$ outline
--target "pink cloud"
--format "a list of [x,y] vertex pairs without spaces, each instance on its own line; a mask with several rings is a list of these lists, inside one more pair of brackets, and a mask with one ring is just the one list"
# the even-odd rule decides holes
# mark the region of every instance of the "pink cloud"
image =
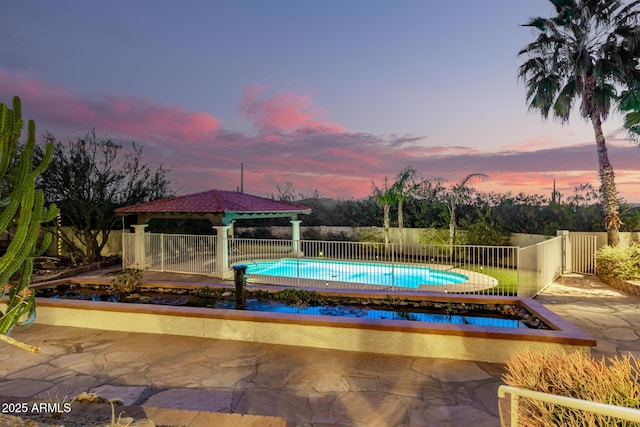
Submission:
[[[323,114],[308,96],[286,93],[268,95],[265,88],[252,86],[245,89],[241,110],[255,126],[253,133],[237,132],[222,128],[219,121],[210,114],[165,105],[149,100],[120,96],[83,97],[63,87],[16,74],[0,71],[0,100],[8,104],[14,94],[23,98],[23,116],[35,119],[39,130],[65,131],[84,133],[94,127],[99,134],[148,141],[144,152],[152,160],[172,166],[176,191],[182,194],[214,188],[235,189],[239,184],[240,161],[245,163],[245,191],[261,195],[275,192],[277,183],[291,181],[299,191],[308,192],[316,189],[326,197],[365,197],[371,193],[371,182],[381,183],[385,176],[392,178],[405,166],[413,166],[425,176],[446,178],[450,182],[457,182],[473,171],[489,174],[489,180],[475,185],[480,190],[550,195],[554,178],[560,192],[571,194],[574,186],[589,182],[598,187],[596,145],[590,142],[567,147],[556,147],[529,141],[516,149],[494,153],[483,152],[471,146],[427,145],[420,135],[378,135],[344,130],[340,126],[322,120]],[[630,201],[640,201],[640,174],[637,169],[640,152],[637,148],[610,135],[609,154],[615,170],[620,194]]]
[[309,96],[290,93],[277,93],[267,97],[262,96],[266,91],[266,87],[253,85],[245,88],[244,94],[240,109],[257,129],[269,129],[283,131],[292,131],[296,129],[311,130],[322,130],[326,132],[342,132],[343,130],[339,125],[319,120],[315,117],[322,115],[321,111],[313,106],[313,101]]
[[105,129],[120,135],[167,144],[178,143],[202,143],[215,136],[220,127],[219,120],[208,113],[194,112],[178,107],[169,107],[151,102],[147,100],[130,97],[106,96],[94,98],[81,97],[66,88],[50,84],[46,82],[30,78],[23,74],[14,74],[0,70],[0,95],[6,103],[10,103],[11,97],[17,95],[21,97],[23,104],[23,116],[30,118],[34,118],[41,128],[54,127],[58,129],[78,131],[87,131],[94,127],[99,130]]
[[[556,191],[560,192],[564,200],[575,193],[575,188],[580,185],[590,183],[597,189],[600,185],[597,171],[584,171],[568,172],[564,171],[553,173],[537,173],[533,172],[525,173],[512,172],[494,173],[490,174],[489,179],[481,183],[474,184],[474,188],[482,191],[509,192],[516,194],[520,192],[527,194],[540,194],[550,199],[555,179]],[[640,172],[625,170],[618,170],[616,174],[616,185],[621,197],[632,202],[640,201]]]

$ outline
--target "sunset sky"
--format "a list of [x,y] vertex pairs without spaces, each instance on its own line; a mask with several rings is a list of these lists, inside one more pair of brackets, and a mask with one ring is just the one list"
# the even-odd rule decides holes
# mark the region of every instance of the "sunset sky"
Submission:
[[[24,118],[34,118],[40,135],[49,130],[63,141],[81,136],[95,128],[97,135],[144,143],[147,162],[167,164],[178,195],[213,189],[236,189],[240,184],[240,162],[244,163],[244,191],[263,196],[290,180],[299,192],[318,190],[322,197],[361,198],[371,193],[372,180],[380,186],[385,176],[391,179],[403,168],[411,165],[427,177],[443,177],[453,184],[472,172],[486,173],[490,179],[476,185],[480,190],[551,195],[554,178],[559,191],[569,197],[576,185],[590,183],[598,188],[596,152],[592,126],[576,115],[565,125],[527,110],[524,84],[517,79],[518,51],[535,38],[530,29],[520,26],[531,17],[551,14],[548,0],[489,0],[485,1],[383,0],[238,0],[167,1],[6,0],[0,18],[0,101],[10,105],[12,96],[22,97]],[[640,202],[640,149],[626,139],[620,114],[611,114],[604,127],[620,194],[629,202]]]

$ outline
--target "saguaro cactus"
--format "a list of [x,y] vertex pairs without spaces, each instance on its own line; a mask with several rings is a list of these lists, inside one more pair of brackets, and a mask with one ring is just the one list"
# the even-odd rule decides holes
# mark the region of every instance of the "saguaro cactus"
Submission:
[[35,124],[33,120],[29,120],[27,128],[27,140],[24,146],[20,146],[19,140],[24,124],[21,115],[21,106],[19,97],[13,97],[13,111],[0,102],[0,231],[7,232],[13,237],[6,251],[0,259],[0,298],[7,296],[5,312],[0,312],[0,340],[13,344],[33,352],[39,352],[38,348],[21,343],[8,336],[14,325],[27,325],[33,322],[36,313],[34,292],[30,288],[30,281],[33,268],[33,257],[41,254],[51,244],[51,235],[47,233],[38,245],[41,224],[51,221],[56,217],[58,210],[55,205],[45,208],[43,192],[35,189],[36,178],[44,172],[48,166],[53,152],[53,147],[50,143],[46,148],[43,160],[35,166],[33,156],[35,144]]

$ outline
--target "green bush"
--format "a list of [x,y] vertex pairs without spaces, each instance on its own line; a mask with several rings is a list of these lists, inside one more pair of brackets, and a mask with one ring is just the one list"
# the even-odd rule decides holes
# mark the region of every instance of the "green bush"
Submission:
[[[419,243],[426,245],[445,245],[449,244],[449,229],[442,229],[428,228],[421,231],[419,238]],[[454,242],[460,244],[460,240],[462,240],[461,230],[458,230],[456,237],[457,242]]]
[[[563,352],[540,352],[526,351],[514,355],[506,364],[506,374],[502,377],[506,385],[551,394],[636,409],[640,409],[639,360],[631,354],[620,357],[596,360],[579,352],[569,353]],[[519,403],[519,425],[525,425],[529,427],[564,426],[626,426],[637,425],[605,416],[596,415],[592,413],[530,399],[520,398]]]
[[343,231],[339,231],[341,232],[328,232],[326,236],[326,240],[331,241],[354,241],[354,237],[349,234],[348,234]]
[[373,227],[370,227],[365,229],[361,229],[358,231],[357,240],[361,242],[378,243],[384,243],[384,235],[382,231],[377,229]]
[[640,279],[640,245],[633,244],[627,247],[615,246],[605,246],[598,250],[596,254],[596,262],[598,275],[606,277],[612,277],[623,280],[629,280]]
[[502,246],[509,245],[510,241],[510,234],[503,231],[494,226],[491,225],[484,221],[480,221],[474,223],[467,227],[466,240],[467,240],[466,244],[492,246]]
[[321,229],[318,227],[310,227],[312,228],[307,228],[302,234],[302,238],[305,240],[313,240],[318,241],[323,240],[323,235],[322,237]]

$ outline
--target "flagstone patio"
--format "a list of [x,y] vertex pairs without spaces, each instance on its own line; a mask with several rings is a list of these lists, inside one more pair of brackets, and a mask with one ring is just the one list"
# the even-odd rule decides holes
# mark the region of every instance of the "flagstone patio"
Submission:
[[[15,329],[13,337],[41,347],[41,354],[34,355],[6,345],[0,346],[0,403],[67,401],[83,392],[92,392],[108,398],[120,398],[124,403],[125,416],[155,418],[156,425],[211,425],[217,413],[242,415],[247,425],[326,426],[499,426],[497,389],[502,383],[503,366],[499,364],[383,355],[209,339],[37,325]],[[640,356],[640,314],[637,310],[640,297],[626,295],[589,276],[561,277],[536,299],[575,324],[599,341],[593,352],[595,356],[622,354],[629,351]],[[74,411],[57,419],[40,416],[39,421],[67,425]]]

